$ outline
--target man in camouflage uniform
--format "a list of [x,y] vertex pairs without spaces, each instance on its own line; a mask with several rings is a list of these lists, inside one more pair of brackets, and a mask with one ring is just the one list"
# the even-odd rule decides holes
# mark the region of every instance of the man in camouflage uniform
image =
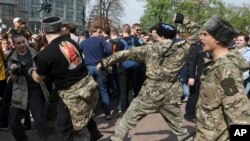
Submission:
[[81,51],[78,44],[71,39],[69,35],[62,34],[61,29],[61,19],[58,17],[49,17],[42,20],[42,24],[44,32],[46,33],[46,37],[49,43],[48,47],[39,53],[37,57],[37,67],[29,69],[29,73],[36,82],[39,82],[45,78],[45,76],[50,76],[54,83],[61,99],[58,101],[57,110],[57,118],[56,120],[57,128],[59,131],[60,141],[73,141],[73,130],[79,131],[86,126],[90,133],[90,141],[96,141],[102,136],[97,128],[95,121],[91,118],[93,110],[94,110],[97,104],[99,96],[97,90],[97,84],[92,77],[88,75],[88,71],[83,59]]
[[244,92],[242,72],[248,67],[241,55],[234,50],[229,50],[228,47],[230,43],[236,35],[237,33],[231,24],[215,16],[214,16],[204,24],[204,29],[200,37],[201,41],[204,45],[203,51],[211,52],[214,59],[210,61],[206,61],[205,65],[205,69],[201,78],[201,87],[200,96],[197,105],[197,131],[195,141],[224,141],[229,140],[229,126],[233,124],[250,124],[250,104]]
[[177,136],[179,141],[187,135],[187,130],[181,127],[183,124],[183,119],[180,114],[180,108],[177,103],[179,102],[181,95],[180,84],[177,80],[180,70],[184,64],[189,51],[190,45],[196,42],[198,38],[197,32],[199,29],[196,24],[187,18],[184,18],[182,14],[178,14],[179,19],[175,22],[183,23],[187,29],[191,36],[186,40],[176,43],[171,39],[175,37],[176,32],[175,28],[171,25],[162,23],[158,27],[157,34],[161,37],[160,42],[152,44],[147,45],[142,47],[132,48],[128,50],[118,52],[110,57],[103,60],[103,62],[98,65],[98,69],[104,66],[105,68],[111,65],[122,61],[128,59],[144,62],[146,66],[146,72],[147,78],[143,85],[138,97],[135,98],[123,116],[118,126],[115,131],[115,134],[111,138],[112,141],[122,141],[126,134],[128,130],[136,126],[137,122],[145,116],[151,113],[160,112],[161,114]]

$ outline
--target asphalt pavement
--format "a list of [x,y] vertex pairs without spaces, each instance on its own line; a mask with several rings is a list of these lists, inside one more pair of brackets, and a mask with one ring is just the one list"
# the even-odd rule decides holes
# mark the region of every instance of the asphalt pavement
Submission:
[[[163,118],[159,113],[154,113],[156,114],[151,114],[142,119],[134,129],[129,132],[129,136],[124,140],[127,141],[176,141],[177,139]],[[94,117],[94,118],[98,125],[98,128],[104,136],[99,140],[102,141],[109,141],[109,137],[113,134],[116,126],[119,122],[120,118],[113,117],[113,119],[109,121],[105,120],[104,114],[102,114],[102,110],[100,110]],[[0,141],[15,141],[15,140],[12,135],[11,131],[0,131]],[[89,139],[89,135],[87,130],[84,130],[80,135],[78,134],[75,135],[75,141],[88,141]],[[40,141],[40,140],[33,124],[33,130],[27,134],[29,138],[29,141]],[[194,130],[194,124],[187,121],[185,121],[183,126],[187,128],[189,132],[193,132]],[[51,130],[49,138],[49,141],[59,141],[56,134]],[[184,113],[185,105],[185,104],[181,104],[182,113]],[[98,108],[102,109],[100,106]]]

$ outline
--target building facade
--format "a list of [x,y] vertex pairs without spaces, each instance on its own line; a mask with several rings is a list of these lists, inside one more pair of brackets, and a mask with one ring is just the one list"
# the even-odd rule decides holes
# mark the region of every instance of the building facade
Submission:
[[8,27],[12,26],[12,21],[14,17],[21,17],[22,20],[26,21],[33,32],[37,32],[41,27],[41,19],[48,16],[58,16],[62,18],[64,24],[65,23],[72,22],[76,24],[77,26],[82,28],[85,23],[86,0],[46,0],[52,5],[52,9],[50,13],[44,12],[45,11],[38,12],[38,8],[39,8],[41,4],[44,0],[0,0],[0,17],[7,26]]

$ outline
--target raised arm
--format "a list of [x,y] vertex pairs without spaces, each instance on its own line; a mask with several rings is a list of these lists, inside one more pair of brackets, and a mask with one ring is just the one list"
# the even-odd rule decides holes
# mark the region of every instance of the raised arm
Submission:
[[176,14],[174,21],[176,23],[182,24],[187,30],[189,35],[189,37],[185,40],[191,44],[195,43],[199,40],[200,28],[197,23],[193,21],[187,17],[185,17],[181,14],[177,13],[179,14]]

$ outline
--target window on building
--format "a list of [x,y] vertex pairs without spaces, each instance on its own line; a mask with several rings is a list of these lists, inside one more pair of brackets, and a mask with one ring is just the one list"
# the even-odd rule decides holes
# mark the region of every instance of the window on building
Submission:
[[38,7],[32,7],[31,10],[31,17],[34,18],[39,17]]
[[2,4],[2,9],[4,17],[5,16],[14,16],[14,6],[9,4],[4,4],[3,6]]
[[[64,14],[63,10],[56,10],[55,15],[56,16],[61,17],[59,18],[63,18],[63,12]],[[72,16],[72,15],[71,14],[71,16]]]
[[78,11],[76,21],[78,22],[82,22],[83,17],[82,13],[79,13]]
[[[64,7],[64,5],[65,1],[63,0],[55,0],[56,8],[60,8],[63,9]],[[72,0],[68,0],[66,1],[70,1]]]
[[40,4],[40,0],[32,0],[31,3],[31,4],[38,5]]
[[67,8],[69,9],[73,9],[74,5],[73,7],[74,3],[74,0],[68,0],[67,3]]
[[27,0],[19,0],[19,10],[22,11],[27,11]]
[[21,12],[20,15],[21,18],[22,16],[22,19],[28,19],[28,14],[25,12]]
[[83,8],[83,0],[78,0],[77,3],[77,11],[84,9]]
[[66,20],[69,21],[73,21],[74,13],[75,12],[68,11],[67,14]]

